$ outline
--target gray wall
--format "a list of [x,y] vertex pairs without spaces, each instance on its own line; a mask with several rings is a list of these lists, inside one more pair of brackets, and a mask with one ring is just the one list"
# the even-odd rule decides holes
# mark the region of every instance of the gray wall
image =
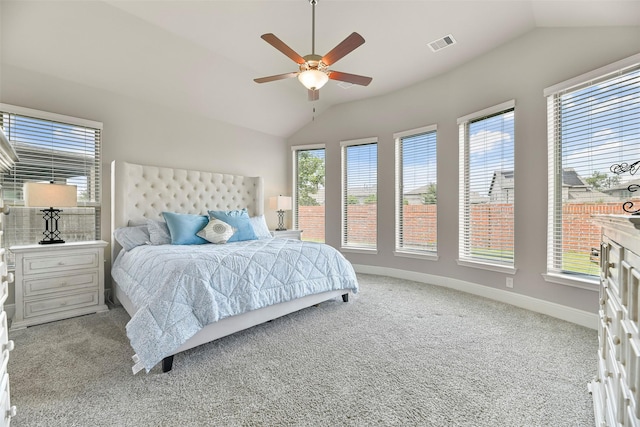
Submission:
[[[457,118],[512,99],[516,100],[515,126],[515,184],[516,188],[515,239],[516,274],[514,292],[576,308],[593,312],[597,309],[597,292],[545,282],[541,274],[546,273],[547,167],[546,101],[543,95],[544,88],[640,52],[640,28],[537,29],[470,62],[453,71],[388,95],[333,107],[288,139],[289,145],[326,143],[326,242],[336,247],[340,246],[341,199],[340,141],[374,136],[378,136],[378,254],[344,253],[355,264],[401,269],[457,279],[505,290],[505,275],[485,270],[458,266],[456,262],[458,247],[458,139]],[[394,148],[393,133],[434,124],[438,125],[438,262],[394,257]],[[375,78],[375,63],[369,73]],[[352,88],[363,91],[367,88]]]
[[[110,163],[114,160],[123,160],[134,163],[265,177],[265,198],[282,193],[286,186],[285,170],[290,158],[282,154],[286,149],[283,139],[225,123],[204,117],[200,117],[100,90],[3,64],[0,70],[0,102],[45,111],[98,121],[104,124],[102,154],[102,202],[103,212],[101,227],[103,240],[110,241]],[[265,213],[269,225],[275,228],[277,221],[276,214],[265,206]],[[108,247],[105,253],[108,260],[110,252]]]

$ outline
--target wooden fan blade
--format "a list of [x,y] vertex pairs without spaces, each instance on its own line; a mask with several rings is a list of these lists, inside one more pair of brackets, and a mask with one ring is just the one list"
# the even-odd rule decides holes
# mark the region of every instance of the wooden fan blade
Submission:
[[305,60],[297,53],[272,33],[262,34],[261,38],[291,59],[296,63],[301,64],[305,63]]
[[308,90],[308,100],[311,101],[315,101],[319,99],[319,90]]
[[359,75],[352,74],[335,71],[330,71],[329,76],[330,79],[335,80],[342,81],[350,83],[359,85],[366,86],[372,81],[372,78]]
[[328,66],[336,62],[358,47],[365,43],[365,41],[363,37],[354,31],[353,33],[335,47],[321,59],[323,63]]
[[290,72],[292,73],[288,73],[259,78],[253,80],[257,83],[262,83],[280,80],[288,78],[295,77],[300,73],[296,72]]

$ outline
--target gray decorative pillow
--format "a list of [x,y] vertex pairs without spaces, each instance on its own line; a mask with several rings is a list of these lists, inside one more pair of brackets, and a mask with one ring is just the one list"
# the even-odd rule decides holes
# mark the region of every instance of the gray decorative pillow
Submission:
[[264,215],[255,216],[250,218],[250,222],[258,239],[271,238],[272,236],[268,228]]
[[212,243],[218,244],[222,244],[226,243],[229,238],[235,233],[236,229],[223,221],[214,218],[210,220],[206,226],[200,231],[196,233],[196,235]]
[[139,226],[132,226],[119,228],[114,231],[114,239],[122,246],[125,251],[129,251],[138,246],[150,244],[150,234],[146,225]]
[[147,226],[149,233],[150,237],[150,241],[152,245],[160,245],[171,244],[171,236],[166,222],[161,221],[157,220],[147,219]]

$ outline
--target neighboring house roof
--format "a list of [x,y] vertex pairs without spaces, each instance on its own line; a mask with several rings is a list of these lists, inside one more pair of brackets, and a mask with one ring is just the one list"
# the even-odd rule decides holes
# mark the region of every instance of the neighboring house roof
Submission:
[[610,193],[622,191],[628,191],[628,187],[631,185],[640,185],[640,179],[636,179],[605,189],[601,191],[605,193]]
[[[501,170],[499,171],[494,171],[492,179],[488,193],[490,197],[495,191],[500,191],[506,188],[514,188],[514,170]],[[497,183],[501,184],[496,187]]]
[[430,188],[432,184],[428,184],[428,185],[421,186],[414,189],[408,192],[405,192],[404,195],[421,195],[429,193]]
[[583,187],[588,188],[589,186],[583,179],[575,170],[574,168],[563,168],[563,177],[562,182],[563,186],[574,187]]

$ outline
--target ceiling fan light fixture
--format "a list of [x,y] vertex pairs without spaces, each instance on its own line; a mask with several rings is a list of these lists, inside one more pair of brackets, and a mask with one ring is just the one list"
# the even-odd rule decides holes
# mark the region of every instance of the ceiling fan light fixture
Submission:
[[309,69],[299,73],[298,76],[299,81],[309,90],[317,90],[323,87],[327,83],[329,79],[328,75],[324,72],[320,71],[316,69]]

